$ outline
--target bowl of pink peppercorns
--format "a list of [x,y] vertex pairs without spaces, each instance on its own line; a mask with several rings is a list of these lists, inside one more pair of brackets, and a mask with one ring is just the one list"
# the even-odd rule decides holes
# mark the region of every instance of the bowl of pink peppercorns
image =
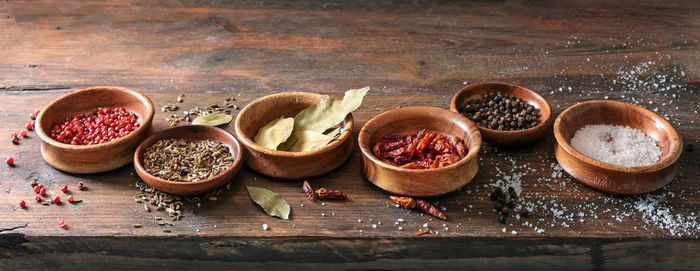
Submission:
[[56,99],[40,112],[36,121],[36,131],[42,142],[41,149],[42,156],[47,163],[60,170],[73,173],[95,173],[107,171],[121,167],[132,162],[135,149],[150,133],[154,110],[152,102],[143,93],[129,88],[112,86],[100,86],[75,91]]

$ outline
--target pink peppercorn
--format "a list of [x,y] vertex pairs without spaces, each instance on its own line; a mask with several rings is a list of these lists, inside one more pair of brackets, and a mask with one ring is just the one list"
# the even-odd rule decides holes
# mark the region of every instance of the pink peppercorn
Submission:
[[52,203],[56,204],[60,203],[61,199],[60,196],[55,196],[52,201]]
[[21,208],[25,208],[26,206],[26,202],[23,200],[22,199],[19,203],[19,205]]
[[42,187],[39,192],[38,195],[40,196],[44,196],[46,193],[46,189]]
[[10,137],[12,143],[15,144],[19,144],[19,138],[17,133],[12,133]]
[[66,192],[68,189],[67,185],[66,184],[62,184],[60,187],[60,189],[62,192]]
[[66,225],[65,220],[61,219],[59,219],[58,224],[61,228],[66,228]]
[[28,130],[24,129],[20,132],[20,134],[22,137],[26,137],[27,135],[27,131]]
[[81,114],[76,116],[68,117],[60,123],[54,126],[50,133],[51,138],[66,144],[77,145],[90,145],[104,143],[120,138],[132,132],[139,127],[138,118],[135,114],[127,111],[123,106],[119,108],[98,108],[87,114]]
[[32,130],[33,128],[33,127],[32,123],[27,123],[26,122],[25,127],[27,130]]
[[71,195],[67,197],[67,201],[72,203],[74,201],[74,197],[75,196]]
[[35,193],[39,193],[40,191],[43,187],[43,185],[39,184],[35,186],[34,187],[33,189]]
[[13,166],[14,164],[14,158],[12,157],[8,157],[6,160],[6,164],[10,166]]
[[38,195],[35,196],[35,201],[37,202],[41,202],[43,200],[42,196]]

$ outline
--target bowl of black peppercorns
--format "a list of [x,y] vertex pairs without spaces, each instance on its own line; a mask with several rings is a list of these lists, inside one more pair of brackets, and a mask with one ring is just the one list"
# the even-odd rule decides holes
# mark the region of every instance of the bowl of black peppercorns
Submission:
[[499,82],[482,82],[468,85],[455,94],[451,102],[451,111],[460,113],[475,123],[481,132],[483,141],[496,145],[507,146],[516,146],[534,142],[546,134],[552,124],[552,115],[550,105],[544,98],[534,91],[521,86]]

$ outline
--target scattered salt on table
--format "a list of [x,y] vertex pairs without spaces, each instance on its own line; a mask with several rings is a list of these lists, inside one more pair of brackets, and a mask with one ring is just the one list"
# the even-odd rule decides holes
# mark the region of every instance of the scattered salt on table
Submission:
[[587,156],[600,161],[614,165],[632,167],[649,165],[658,161],[662,153],[654,140],[638,129],[626,126],[606,125],[587,125],[577,131],[571,141],[571,145],[577,150]]

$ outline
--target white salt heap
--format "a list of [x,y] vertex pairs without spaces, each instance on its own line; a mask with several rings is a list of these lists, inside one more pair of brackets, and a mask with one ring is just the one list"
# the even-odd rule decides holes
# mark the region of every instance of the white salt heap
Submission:
[[587,156],[600,161],[614,165],[632,167],[649,165],[658,161],[662,153],[654,140],[646,135],[640,130],[626,126],[604,125],[588,125],[576,131],[575,135],[571,140],[571,145],[577,150]]

